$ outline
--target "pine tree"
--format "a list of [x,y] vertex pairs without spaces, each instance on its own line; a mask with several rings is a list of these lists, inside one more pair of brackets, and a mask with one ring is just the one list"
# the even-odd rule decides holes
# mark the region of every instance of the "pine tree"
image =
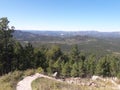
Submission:
[[66,77],[69,77],[70,75],[71,69],[69,63],[68,61],[67,64],[66,62],[62,68],[62,73],[61,74]]
[[35,53],[34,60],[34,66],[35,68],[42,67],[45,71],[47,66],[49,66],[45,63],[47,63],[46,60],[45,56],[44,51],[38,51]]
[[100,59],[97,65],[96,69],[96,73],[97,75],[101,75],[105,77],[106,76],[110,76],[111,75],[110,70],[110,62],[106,59],[108,58],[104,57]]
[[81,77],[85,77],[86,75],[85,76],[86,72],[86,67],[84,63],[85,62],[81,60],[81,61],[78,62],[79,75]]
[[28,43],[25,47],[24,50],[25,56],[24,59],[25,57],[24,65],[25,70],[26,69],[30,68],[34,68],[34,49],[32,45],[33,44]]
[[116,57],[110,56],[109,55],[110,65],[110,70],[111,76],[115,76],[113,77],[117,76],[117,72],[119,71],[117,67],[118,65],[117,61],[118,63],[118,59],[114,58]]
[[74,61],[78,61],[80,58],[80,53],[77,45],[74,45],[71,50],[70,57],[71,60]]
[[79,75],[79,70],[78,63],[75,62],[72,66],[71,75],[73,77],[78,77]]
[[59,46],[53,46],[47,51],[46,55],[48,59],[51,59],[55,61],[59,59],[58,58],[62,56],[62,52]]
[[96,59],[94,55],[90,55],[86,61],[85,60],[86,72],[87,76],[91,76],[94,75],[96,67]]
[[5,17],[4,17],[0,19],[0,45],[1,49],[0,52],[0,56],[1,60],[0,58],[1,61],[0,62],[2,62],[2,66],[1,64],[2,68],[1,72],[0,70],[1,74],[8,73],[10,70],[11,72],[12,65],[11,67],[12,63],[12,59],[14,55],[13,52],[14,51],[13,48],[14,50],[13,46],[14,44],[12,38],[12,33],[14,32],[14,28],[12,25],[11,29],[8,24],[9,24],[9,22],[7,18]]
[[58,59],[54,64],[53,66],[56,73],[57,71],[59,75],[61,72],[61,61],[62,63],[61,59]]

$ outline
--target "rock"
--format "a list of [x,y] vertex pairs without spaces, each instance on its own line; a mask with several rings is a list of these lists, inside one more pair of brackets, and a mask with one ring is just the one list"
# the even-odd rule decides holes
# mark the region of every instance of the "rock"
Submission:
[[92,80],[96,80],[99,79],[99,76],[92,76]]
[[56,78],[58,73],[59,72],[55,72],[52,76]]
[[98,86],[95,82],[92,82],[88,83],[88,86],[98,87]]
[[111,78],[115,81],[118,81],[118,78],[116,77]]
[[94,76],[96,75],[92,76],[92,78],[90,79],[95,80],[99,80],[106,81],[108,79],[105,79],[99,76]]

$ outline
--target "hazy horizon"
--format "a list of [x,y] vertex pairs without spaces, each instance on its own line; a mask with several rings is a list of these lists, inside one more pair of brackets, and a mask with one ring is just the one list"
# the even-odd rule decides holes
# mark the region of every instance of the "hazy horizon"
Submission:
[[29,29],[31,30],[25,29],[27,30],[23,29],[24,30],[20,29],[16,29],[16,30],[25,31],[54,31],[52,32],[56,31],[60,32],[59,31],[63,32],[61,31],[66,32],[90,32],[88,31],[93,32],[120,32],[120,31],[104,31],[92,30],[33,30]]

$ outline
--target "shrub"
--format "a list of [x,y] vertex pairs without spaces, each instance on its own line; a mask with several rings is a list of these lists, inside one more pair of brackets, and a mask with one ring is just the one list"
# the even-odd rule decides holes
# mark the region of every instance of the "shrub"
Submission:
[[40,67],[36,69],[36,73],[44,73],[44,69],[43,71],[42,67]]
[[35,70],[33,69],[29,69],[25,71],[24,70],[24,75],[25,77],[31,75],[35,74]]
[[119,78],[120,80],[120,72],[117,74],[117,78]]

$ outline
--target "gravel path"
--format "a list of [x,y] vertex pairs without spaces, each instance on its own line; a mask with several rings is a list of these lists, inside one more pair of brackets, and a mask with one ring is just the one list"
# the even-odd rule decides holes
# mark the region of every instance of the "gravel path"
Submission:
[[37,79],[35,78],[43,77],[43,75],[36,73],[36,74],[32,76],[28,76],[24,78],[24,79],[19,82],[18,83],[16,89],[17,90],[32,90],[31,84],[33,80]]
[[37,79],[38,78],[42,77],[54,80],[61,82],[63,82],[61,80],[50,77],[42,74],[37,73],[34,75],[25,77],[24,79],[19,82],[18,83],[16,89],[17,90],[32,90],[31,84],[33,80]]

